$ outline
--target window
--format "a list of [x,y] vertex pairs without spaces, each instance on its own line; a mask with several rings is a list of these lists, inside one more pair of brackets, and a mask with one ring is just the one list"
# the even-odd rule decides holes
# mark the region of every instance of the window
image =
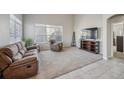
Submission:
[[12,43],[16,42],[21,41],[22,37],[22,23],[16,16],[12,15],[10,15],[10,30],[9,28],[10,32],[10,43]]
[[50,41],[48,40],[53,40],[53,39],[57,41],[63,41],[63,26],[58,26],[50,25],[36,24],[35,27],[35,42],[46,43]]

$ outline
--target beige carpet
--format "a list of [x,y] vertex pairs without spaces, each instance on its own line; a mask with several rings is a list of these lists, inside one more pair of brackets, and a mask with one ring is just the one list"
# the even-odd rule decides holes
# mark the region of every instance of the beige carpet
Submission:
[[102,59],[102,55],[96,54],[91,53],[83,50],[81,50],[77,48],[67,48],[65,49],[61,52],[54,52],[49,50],[47,51],[41,51],[39,55],[40,60],[39,65],[39,71],[38,75],[37,75],[31,78],[47,79],[54,78],[55,78],[62,75],[70,72],[85,66],[89,64],[93,63],[101,59]]

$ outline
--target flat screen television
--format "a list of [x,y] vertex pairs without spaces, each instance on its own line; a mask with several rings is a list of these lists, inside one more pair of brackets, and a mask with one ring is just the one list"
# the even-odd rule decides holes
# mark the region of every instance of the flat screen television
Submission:
[[82,39],[98,39],[98,28],[96,27],[92,28],[87,28],[82,30]]

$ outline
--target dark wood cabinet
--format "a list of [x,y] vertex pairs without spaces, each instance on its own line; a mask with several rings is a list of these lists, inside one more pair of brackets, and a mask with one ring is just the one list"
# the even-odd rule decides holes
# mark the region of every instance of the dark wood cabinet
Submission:
[[99,41],[93,41],[85,40],[81,40],[81,44],[79,45],[81,45],[81,49],[88,50],[86,51],[92,52],[98,54],[99,54],[100,50],[99,52],[100,48],[99,50]]
[[123,52],[123,36],[117,36],[117,51],[119,52]]

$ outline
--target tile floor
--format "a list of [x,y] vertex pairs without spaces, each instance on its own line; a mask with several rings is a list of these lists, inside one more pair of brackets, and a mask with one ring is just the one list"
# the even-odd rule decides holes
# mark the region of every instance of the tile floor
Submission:
[[97,62],[91,64],[79,69],[66,74],[56,78],[57,79],[124,79],[124,60],[115,58],[108,60],[101,60]]

